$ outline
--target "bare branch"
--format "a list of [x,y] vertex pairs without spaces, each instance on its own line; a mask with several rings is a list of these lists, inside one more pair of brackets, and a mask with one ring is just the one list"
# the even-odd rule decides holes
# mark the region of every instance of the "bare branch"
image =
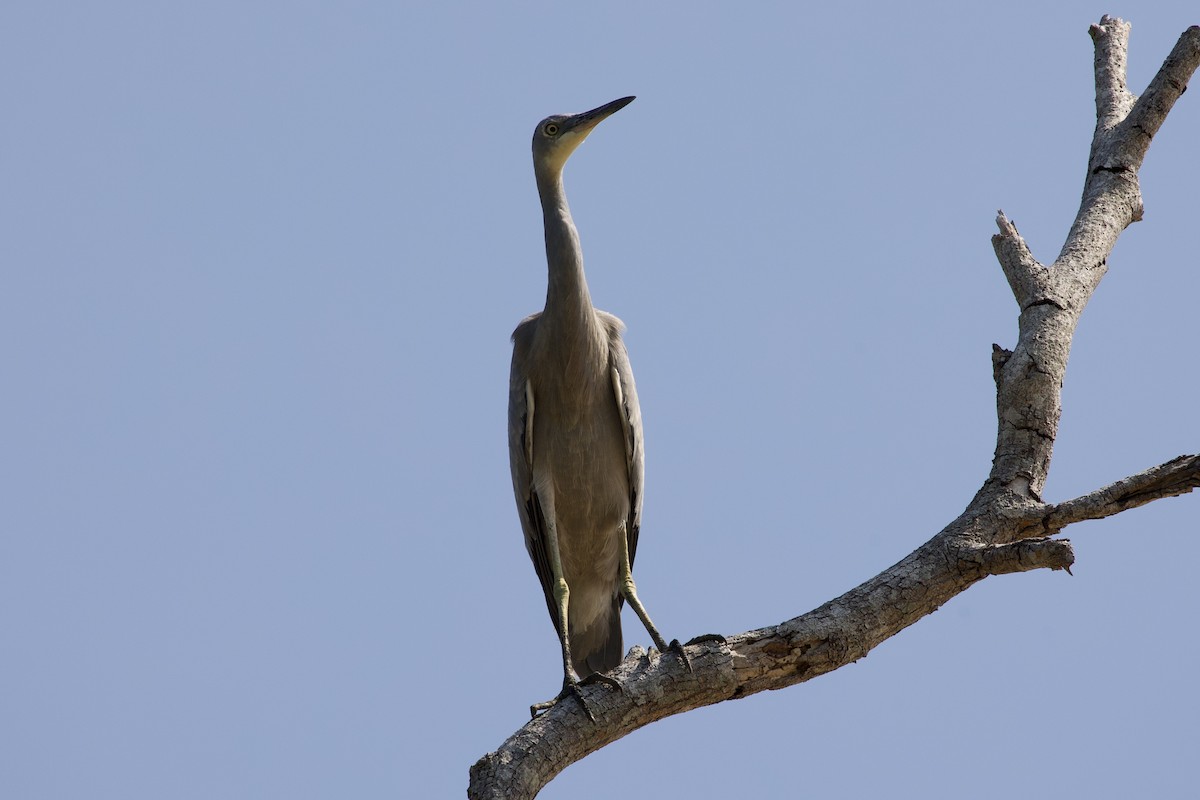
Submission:
[[991,238],[999,262],[1020,307],[1024,309],[1041,297],[1046,295],[1049,282],[1045,267],[1034,258],[1025,241],[1019,234],[1014,223],[1001,210],[997,212],[996,224],[1000,232]]
[[1185,455],[1121,480],[1078,498],[1052,506],[1043,521],[1046,530],[1056,532],[1069,525],[1077,522],[1104,518],[1158,499],[1186,494],[1200,486],[1200,455]]
[[[998,437],[992,472],[985,488],[999,488],[1038,500],[1048,472],[1061,414],[1061,392],[1074,331],[1083,310],[1107,270],[1107,260],[1122,230],[1141,217],[1143,207],[1137,173],[1152,136],[1200,62],[1200,28],[1186,30],[1151,85],[1144,101],[1138,101],[1127,91],[1125,73],[1130,25],[1124,21],[1106,16],[1090,30],[1096,49],[1097,124],[1091,147],[1081,206],[1058,258],[1048,269],[1041,269],[1004,215],[997,220],[1001,233],[992,238],[996,253],[1021,308],[1019,342],[997,373]],[[1127,119],[1134,109],[1139,117]]]
[[608,674],[620,683],[620,691],[601,684],[580,687],[595,720],[591,722],[576,700],[562,701],[524,726],[496,751],[479,760],[471,770],[470,798],[530,798],[567,765],[648,723],[691,709],[804,682],[865,657],[871,649],[928,614],[991,573],[1043,567],[1061,568],[1071,561],[1060,552],[1064,543],[1054,543],[1057,554],[1035,543],[1024,543],[1024,556],[1014,547],[996,548],[994,555],[978,545],[974,530],[975,521],[965,515],[909,556],[866,582],[810,612],[780,624],[728,637],[725,642],[689,646],[691,672],[675,654],[646,653],[636,647],[622,664]]
[[1124,125],[1130,129],[1130,138],[1137,147],[1136,157],[1131,163],[1135,168],[1140,166],[1152,138],[1158,131],[1174,104],[1186,90],[1190,79],[1200,65],[1200,26],[1192,26],[1183,33],[1172,51],[1128,115]]
[[1074,561],[1074,553],[1069,541],[1064,539],[1036,538],[981,548],[980,555],[983,567],[990,575],[1000,575],[1046,568],[1054,570],[1065,570],[1069,573]]
[[1096,47],[1097,120],[1081,208],[1055,265],[1074,270],[1074,278],[1090,294],[1103,276],[1107,258],[1123,228],[1143,217],[1143,204],[1137,175],[1152,139],[1200,64],[1200,27],[1190,27],[1182,35],[1140,100],[1125,90],[1125,68],[1130,24],[1107,16],[1090,30]]
[[1126,86],[1128,40],[1131,26],[1128,22],[1105,15],[1098,24],[1090,25],[1089,32],[1095,44],[1094,67],[1096,90],[1097,132],[1109,130],[1126,117],[1135,99]]

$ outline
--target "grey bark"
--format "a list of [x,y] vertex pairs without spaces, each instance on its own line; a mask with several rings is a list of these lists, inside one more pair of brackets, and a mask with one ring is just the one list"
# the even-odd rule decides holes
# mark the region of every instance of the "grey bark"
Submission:
[[1200,485],[1200,455],[1182,456],[1067,502],[1046,505],[1041,499],[1061,415],[1061,389],[1076,323],[1107,269],[1107,258],[1123,229],[1143,216],[1138,173],[1152,139],[1200,63],[1200,26],[1187,29],[1143,94],[1137,98],[1126,87],[1129,23],[1106,16],[1089,30],[1094,43],[1097,119],[1080,208],[1057,260],[1045,267],[1034,258],[1012,222],[999,213],[993,247],[1020,309],[1017,345],[1010,351],[993,345],[992,363],[997,386],[997,440],[991,473],[963,513],[899,563],[811,612],[772,626],[689,647],[691,673],[678,658],[636,648],[612,674],[623,691],[600,685],[581,686],[596,719],[592,723],[577,702],[562,702],[524,726],[470,769],[469,798],[531,798],[562,769],[634,730],[662,718],[699,707],[800,683],[850,663],[987,576],[1045,568],[1069,570],[1075,557],[1069,540],[1052,538],[1072,523],[1105,517],[1161,498],[1184,494]]

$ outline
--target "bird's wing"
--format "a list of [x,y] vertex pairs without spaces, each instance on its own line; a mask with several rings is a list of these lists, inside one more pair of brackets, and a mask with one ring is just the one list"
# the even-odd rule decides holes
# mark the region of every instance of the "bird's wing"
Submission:
[[533,485],[533,423],[536,406],[526,367],[530,348],[539,315],[535,314],[523,320],[511,336],[514,346],[511,371],[508,416],[510,465],[514,494],[528,552],[542,587],[551,619],[557,630],[559,623],[553,593],[551,572],[546,547],[546,523],[538,497]]
[[644,458],[643,428],[638,398],[631,366],[626,348],[620,334],[623,326],[619,319],[604,312],[597,312],[609,331],[611,379],[625,437],[630,496],[630,508],[627,532],[631,568],[634,560],[639,535],[643,500]]

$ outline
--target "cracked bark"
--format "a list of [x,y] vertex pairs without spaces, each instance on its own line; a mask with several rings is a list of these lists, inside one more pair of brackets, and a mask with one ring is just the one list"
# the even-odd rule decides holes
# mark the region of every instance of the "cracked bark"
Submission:
[[1140,98],[1126,89],[1129,23],[1106,16],[1089,29],[1095,47],[1096,123],[1080,207],[1058,258],[1047,267],[1036,260],[1010,220],[999,212],[993,248],[1019,307],[1018,340],[1012,351],[993,344],[992,365],[997,387],[997,440],[991,473],[962,514],[896,565],[814,610],[783,623],[688,647],[693,669],[690,673],[678,658],[636,648],[610,675],[620,682],[622,692],[600,685],[581,686],[597,721],[591,722],[576,702],[562,702],[527,724],[470,768],[469,798],[532,798],[564,768],[634,730],[662,718],[699,707],[800,683],[851,663],[985,577],[1044,568],[1069,570],[1075,557],[1069,540],[1052,538],[1068,525],[1111,515],[1200,487],[1200,455],[1181,456],[1072,500],[1050,505],[1041,501],[1061,414],[1061,388],[1075,328],[1084,309],[1107,269],[1107,259],[1121,232],[1144,213],[1137,175],[1151,141],[1200,63],[1200,26],[1186,30]]

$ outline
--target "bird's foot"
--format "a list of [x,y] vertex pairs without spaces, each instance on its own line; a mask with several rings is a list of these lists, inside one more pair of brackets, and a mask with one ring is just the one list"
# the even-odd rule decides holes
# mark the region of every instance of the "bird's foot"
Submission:
[[681,644],[678,639],[672,639],[667,649],[679,656],[685,665],[689,673],[693,671],[690,658],[687,654],[685,649],[685,645]]
[[574,696],[582,707],[589,720],[594,724],[596,720],[591,708],[579,687],[602,683],[623,692],[620,682],[610,676],[602,673],[593,673],[579,681],[565,680],[562,691],[553,699],[530,705],[531,718],[536,718],[539,712],[543,712],[554,706],[566,696]]
[[565,682],[563,688],[558,695],[549,700],[530,705],[531,718],[536,718],[540,712],[547,711],[567,696],[574,696],[579,702],[590,720],[594,723],[595,719],[587,703],[579,689],[578,683],[573,682]]
[[692,638],[682,645],[677,638],[672,640],[667,649],[677,654],[683,661],[689,673],[693,672],[691,661],[687,653],[685,648],[692,645],[710,642],[717,642],[726,643],[726,638],[718,634],[705,634]]
[[591,685],[599,683],[606,685],[618,691],[624,691],[620,682],[616,679],[604,673],[594,672],[589,675],[580,681],[578,685]]
[[685,646],[711,642],[718,642],[723,644],[727,642],[726,638],[722,635],[718,634],[704,634],[692,638],[685,643]]

